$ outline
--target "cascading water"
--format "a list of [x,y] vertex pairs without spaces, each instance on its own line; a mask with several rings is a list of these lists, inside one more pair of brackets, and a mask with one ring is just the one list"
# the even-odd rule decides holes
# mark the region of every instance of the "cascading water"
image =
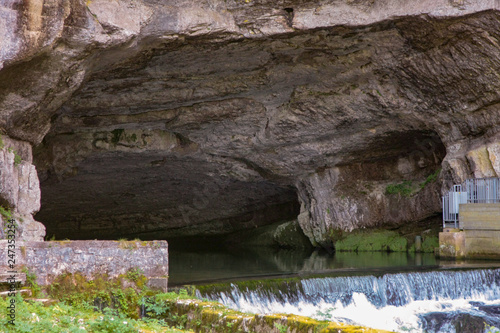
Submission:
[[375,328],[404,332],[500,332],[500,269],[485,269],[465,271],[441,271],[388,274],[379,277],[373,276],[356,276],[313,278],[298,280],[252,283],[248,287],[244,284],[231,284],[228,290],[207,290],[199,292],[199,296],[219,301],[227,306],[238,310],[259,313],[287,313],[298,314],[320,319],[325,319],[348,323],[354,323]]

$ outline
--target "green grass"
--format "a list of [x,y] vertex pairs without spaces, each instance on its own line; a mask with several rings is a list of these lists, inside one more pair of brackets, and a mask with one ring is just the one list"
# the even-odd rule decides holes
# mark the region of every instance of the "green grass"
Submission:
[[[13,325],[9,321],[6,311],[0,311],[0,332],[70,332],[100,332],[135,333],[139,331],[146,332],[184,332],[184,331],[170,327],[160,320],[150,319],[141,320],[128,317],[118,311],[111,309],[106,309],[102,312],[96,311],[90,306],[84,307],[75,307],[63,302],[59,302],[49,306],[44,306],[42,303],[34,301],[30,302],[25,300],[19,295],[15,297],[15,320]],[[5,310],[10,303],[10,298],[0,298],[0,307]]]

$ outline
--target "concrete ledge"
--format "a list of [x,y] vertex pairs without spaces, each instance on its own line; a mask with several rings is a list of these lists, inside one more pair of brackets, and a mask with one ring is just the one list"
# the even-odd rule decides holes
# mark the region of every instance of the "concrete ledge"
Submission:
[[24,273],[18,273],[14,274],[6,273],[2,273],[5,271],[3,270],[1,271],[0,272],[0,284],[9,284],[12,276],[14,276],[14,280],[19,283],[24,284],[26,281],[26,274]]
[[97,274],[106,274],[110,278],[114,278],[133,270],[138,269],[147,279],[162,279],[158,287],[165,291],[168,275],[168,245],[166,241],[61,241],[35,242],[16,242],[15,255],[15,265],[14,269],[9,268],[8,245],[7,240],[0,240],[0,273],[15,270],[20,272],[24,266],[37,275],[37,283],[42,286],[48,285],[59,275],[66,273],[79,273],[90,279]]
[[20,294],[26,297],[31,297],[32,295],[32,291],[29,289],[20,289],[18,290],[10,291],[6,291],[0,292],[0,297],[7,298],[5,297],[10,297],[11,294]]

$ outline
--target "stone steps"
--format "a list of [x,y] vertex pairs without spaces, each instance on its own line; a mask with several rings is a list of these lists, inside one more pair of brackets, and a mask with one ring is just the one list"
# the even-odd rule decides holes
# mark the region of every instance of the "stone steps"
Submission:
[[[20,282],[23,286],[26,282],[26,274],[24,273],[0,273],[0,285],[3,284],[10,284],[9,278],[11,278],[14,274],[15,280],[15,282]],[[4,271],[3,272],[7,271],[6,269],[0,268],[0,271]]]

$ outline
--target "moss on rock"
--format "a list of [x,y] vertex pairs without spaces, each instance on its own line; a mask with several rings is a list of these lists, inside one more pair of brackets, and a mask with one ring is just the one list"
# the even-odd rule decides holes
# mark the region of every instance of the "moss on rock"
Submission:
[[321,321],[306,317],[295,315],[280,314],[258,315],[239,312],[227,308],[218,303],[212,302],[204,302],[197,300],[174,300],[168,301],[170,310],[163,318],[168,322],[172,322],[172,318],[189,318],[186,323],[188,329],[192,329],[196,332],[205,332],[230,333],[243,332],[266,333],[270,332],[277,333],[283,332],[296,333],[350,333],[363,332],[367,333],[380,332],[389,332],[382,330],[376,330],[355,325],[349,325],[335,322]]
[[438,248],[439,246],[439,240],[438,236],[434,235],[428,235],[423,238],[422,245],[422,252],[427,253],[434,253],[435,248]]
[[276,244],[277,244],[282,248],[308,248],[312,247],[310,240],[305,236],[297,220],[287,222],[279,225],[274,233],[273,238]]
[[145,289],[146,277],[136,271],[132,270],[111,280],[106,274],[96,275],[90,279],[79,273],[68,273],[58,276],[51,285],[46,288],[46,291],[50,297],[64,301],[71,305],[80,306],[87,304],[92,304],[97,308],[101,310],[107,307],[110,307],[118,310],[131,318],[139,318],[139,310],[141,303],[141,298],[149,292]]
[[407,252],[412,253],[417,252],[415,244],[416,236],[420,237],[422,242],[420,252],[427,253],[434,253],[434,250],[439,247],[439,240],[438,236],[442,226],[441,216],[436,215],[413,224],[405,224],[395,229],[391,230],[372,228],[374,229],[360,229],[349,232],[337,229],[330,230],[329,235],[335,245],[336,251],[349,252],[367,252],[371,251],[396,252]]
[[336,251],[354,251],[358,252],[377,251],[400,252],[406,252],[408,249],[408,242],[406,238],[393,231],[381,230],[374,231],[358,230],[347,234],[343,234],[342,238],[334,243]]

